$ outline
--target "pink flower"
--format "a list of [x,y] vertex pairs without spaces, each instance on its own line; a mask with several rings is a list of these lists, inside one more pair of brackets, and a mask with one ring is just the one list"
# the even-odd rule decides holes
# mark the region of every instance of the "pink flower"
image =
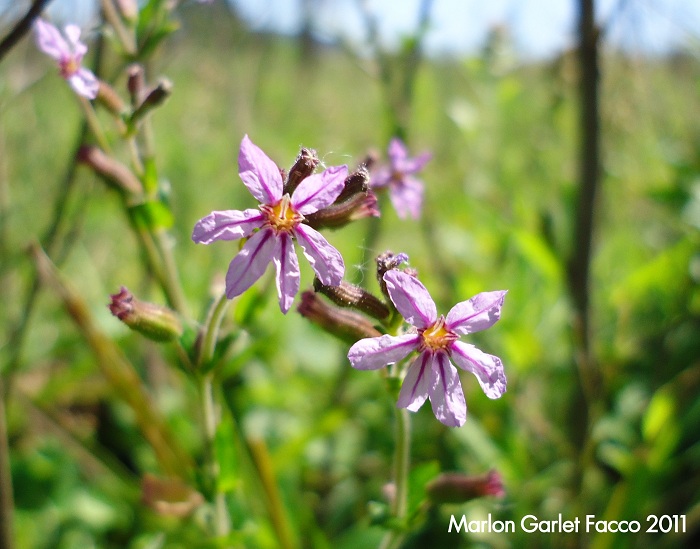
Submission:
[[71,24],[67,25],[64,30],[67,41],[56,27],[38,18],[34,25],[37,44],[39,49],[57,61],[61,76],[66,79],[75,92],[89,99],[94,99],[97,95],[99,87],[99,82],[96,76],[89,70],[82,66],[82,60],[87,51],[87,46],[79,40],[81,32],[78,26]]
[[484,353],[472,345],[459,341],[460,336],[489,328],[498,320],[506,291],[484,292],[454,306],[447,315],[438,317],[435,304],[424,285],[416,278],[398,270],[389,270],[383,277],[391,300],[407,322],[416,328],[410,333],[397,336],[387,335],[359,340],[349,349],[348,357],[353,367],[366,370],[378,369],[386,365],[401,360],[414,351],[420,353],[409,367],[402,385],[397,406],[416,412],[429,397],[435,417],[447,426],[462,426],[465,422],[467,409],[458,373],[452,363],[476,376],[486,395],[493,399],[498,398],[506,391],[506,380],[501,360],[495,356]]
[[404,143],[399,138],[393,138],[389,144],[388,151],[390,165],[379,168],[373,176],[371,184],[374,189],[388,188],[391,201],[399,217],[404,218],[409,216],[415,219],[420,218],[423,200],[423,182],[412,175],[420,170],[433,156],[429,153],[425,153],[413,158],[408,158],[408,151]]
[[226,293],[229,300],[247,290],[265,271],[270,262],[274,263],[277,275],[276,280],[280,308],[284,314],[288,311],[299,288],[300,271],[292,240],[296,239],[321,282],[327,285],[339,285],[344,273],[344,263],[341,255],[319,232],[304,223],[306,216],[332,204],[343,189],[348,170],[346,166],[331,167],[319,174],[314,174],[302,180],[291,195],[283,193],[283,181],[278,167],[264,152],[251,142],[247,135],[242,140],[238,159],[240,176],[249,191],[261,203],[257,209],[215,211],[196,222],[192,236],[193,242],[207,244],[217,240],[235,240],[249,237],[247,242],[231,262],[226,277]]

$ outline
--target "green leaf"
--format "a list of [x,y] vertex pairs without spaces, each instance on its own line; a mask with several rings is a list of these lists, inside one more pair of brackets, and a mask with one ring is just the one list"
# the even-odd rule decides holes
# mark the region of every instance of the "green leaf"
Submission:
[[680,439],[680,429],[678,425],[677,408],[675,399],[673,394],[666,386],[656,392],[650,402],[642,424],[642,433],[650,448],[647,458],[649,467],[653,469],[659,468],[668,463]]
[[408,482],[409,486],[408,499],[408,516],[413,517],[417,515],[423,502],[427,499],[426,494],[426,485],[432,480],[440,474],[440,467],[438,461],[430,461],[416,466],[410,471]]
[[162,202],[156,201],[148,201],[132,207],[132,209],[136,222],[142,226],[152,231],[163,229],[168,229],[173,226],[174,220],[172,212]]
[[217,462],[220,468],[219,473],[217,490],[221,493],[225,493],[233,490],[238,484],[240,476],[240,470],[239,461],[236,452],[235,442],[237,435],[231,418],[226,414],[216,429],[215,447]]

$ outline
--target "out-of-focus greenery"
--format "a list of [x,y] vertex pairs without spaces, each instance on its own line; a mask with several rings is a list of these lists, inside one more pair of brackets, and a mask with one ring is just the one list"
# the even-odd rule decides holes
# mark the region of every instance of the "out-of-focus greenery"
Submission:
[[[449,430],[436,421],[427,405],[414,415],[412,467],[479,474],[493,467],[503,475],[507,496],[432,509],[407,547],[574,547],[692,546],[700,531],[700,291],[700,69],[692,56],[647,58],[602,51],[603,183],[597,210],[592,277],[593,350],[603,383],[594,406],[599,411],[588,446],[581,446],[576,364],[564,262],[570,252],[578,157],[576,59],[570,51],[553,60],[508,65],[491,56],[428,60],[419,67],[408,137],[412,151],[431,150],[434,156],[422,174],[427,189],[424,221],[400,221],[386,202],[378,241],[366,250],[367,220],[326,235],[345,257],[349,278],[372,277],[373,257],[386,249],[406,252],[442,311],[480,291],[509,289],[500,323],[471,340],[504,360],[509,391],[497,402],[485,397],[472,376],[462,376],[470,414],[464,428]],[[212,210],[253,208],[254,202],[236,174],[238,146],[245,133],[283,167],[290,167],[300,146],[314,147],[326,165],[358,164],[371,148],[383,153],[390,136],[374,62],[324,45],[308,52],[292,39],[252,34],[219,5],[182,10],[182,28],[169,38],[150,70],[173,81],[173,97],[154,113],[158,168],[170,182],[177,258],[191,309],[203,317],[214,279],[222,277],[237,243],[196,246],[189,239],[194,222]],[[217,446],[235,527],[247,547],[276,548],[273,521],[255,499],[250,463],[232,442],[239,432],[263,442],[282,495],[283,514],[296,547],[374,548],[381,536],[367,502],[380,502],[392,468],[392,405],[377,374],[352,370],[344,357],[347,348],[291,311],[283,317],[269,295],[263,311],[244,323],[249,302],[274,289],[268,276],[233,304],[224,327],[239,337],[224,371],[224,395],[237,420],[222,422]],[[140,435],[133,416],[105,380],[94,356],[54,295],[44,289],[34,309],[8,403],[17,546],[31,548],[127,547],[131,549],[199,547],[197,516],[183,520],[159,516],[141,502],[140,485],[144,473],[159,473],[153,452]],[[62,182],[81,118],[70,89],[26,43],[0,64],[0,288],[3,355],[9,355],[9,334],[19,320],[34,268],[24,249],[43,235],[63,190]],[[197,462],[203,459],[200,422],[191,383],[154,346],[123,327],[107,310],[108,295],[124,284],[151,301],[164,301],[148,282],[116,196],[82,167],[67,207],[71,231],[61,271],[79,290],[102,330],[113,337],[134,363],[178,440]],[[640,520],[641,534],[525,534],[518,526],[525,514],[551,521],[560,513],[567,519],[593,514],[601,520]],[[518,524],[516,534],[447,534],[450,514],[481,521],[488,515]],[[687,514],[687,534],[645,534],[648,514]],[[311,285],[311,270],[302,264],[302,287]]]

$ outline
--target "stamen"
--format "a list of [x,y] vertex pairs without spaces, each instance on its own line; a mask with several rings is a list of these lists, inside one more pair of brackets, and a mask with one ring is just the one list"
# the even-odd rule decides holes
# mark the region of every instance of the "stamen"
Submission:
[[261,205],[260,209],[265,216],[267,225],[273,228],[277,233],[284,232],[290,232],[300,223],[304,220],[304,216],[296,212],[292,206],[289,194],[285,194],[275,205]]
[[452,332],[445,327],[445,320],[444,316],[440,316],[436,322],[421,332],[422,340],[421,347],[432,351],[447,350],[454,341],[458,339],[457,335]]

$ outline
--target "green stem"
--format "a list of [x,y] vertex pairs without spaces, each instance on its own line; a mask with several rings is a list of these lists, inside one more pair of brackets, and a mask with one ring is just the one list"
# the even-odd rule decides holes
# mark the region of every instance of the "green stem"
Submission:
[[230,523],[224,494],[219,491],[218,484],[220,469],[216,456],[215,445],[218,422],[213,385],[213,376],[209,374],[202,377],[200,389],[205,436],[205,471],[207,478],[207,490],[214,507],[214,513],[211,519],[211,532],[218,538],[226,537],[230,531]]
[[137,52],[137,47],[136,40],[132,32],[127,29],[122,22],[121,18],[114,5],[112,0],[102,0],[101,4],[105,20],[110,23],[125,51],[130,56],[135,56]]
[[206,331],[203,340],[201,354],[198,360],[198,367],[202,367],[212,360],[214,353],[216,344],[218,340],[219,331],[222,320],[230,302],[224,292],[212,306],[209,313],[206,324]]
[[84,97],[78,95],[78,98],[85,115],[85,119],[99,146],[105,153],[109,153],[112,150],[105,135],[92,103]]
[[[407,409],[396,407],[396,416],[395,448],[394,459],[394,479],[395,493],[392,505],[392,515],[401,527],[406,518],[408,509],[408,476],[410,460],[410,413]],[[389,531],[384,537],[380,545],[380,549],[391,549],[398,546],[404,537],[404,530],[400,528]]]
[[[201,378],[201,400],[203,416],[205,437],[205,456],[206,460],[205,471],[207,478],[207,491],[214,506],[214,514],[212,518],[212,532],[218,537],[225,537],[230,531],[230,522],[224,494],[219,491],[218,482],[220,471],[215,449],[215,444],[218,421],[213,383],[214,372],[209,372]],[[211,361],[213,357],[221,323],[229,302],[224,293],[213,305],[207,318],[206,327],[201,353],[197,363],[198,368]]]
[[151,233],[157,247],[162,263],[163,282],[164,288],[174,309],[184,317],[188,317],[186,301],[179,277],[178,271],[173,252],[173,247],[170,240],[170,236],[165,230],[157,229]]
[[15,546],[13,532],[14,511],[13,488],[10,464],[10,458],[6,419],[6,404],[2,376],[0,376],[0,547],[3,549],[11,549]]

